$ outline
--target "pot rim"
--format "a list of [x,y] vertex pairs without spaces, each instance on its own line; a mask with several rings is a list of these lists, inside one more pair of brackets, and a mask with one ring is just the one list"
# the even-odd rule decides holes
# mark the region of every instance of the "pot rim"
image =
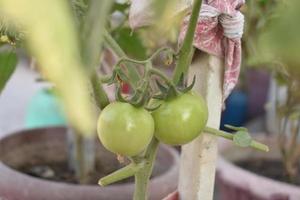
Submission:
[[[220,155],[217,162],[217,176],[220,181],[238,188],[243,188],[258,196],[262,198],[270,198],[279,195],[284,196],[288,196],[290,200],[300,200],[300,186],[298,186],[283,182],[260,175],[240,167],[236,165],[232,162],[224,157],[221,152],[223,152],[235,148],[240,148],[232,145],[229,141],[223,141],[219,143],[219,147]],[[272,138],[263,138],[263,141],[272,141]]]
[[[0,174],[4,174],[7,177],[17,177],[16,180],[10,180],[10,182],[14,182],[12,184],[20,185],[20,183],[30,183],[33,185],[47,185],[53,187],[61,188],[78,189],[78,188],[90,190],[110,190],[117,191],[121,188],[127,187],[130,188],[134,188],[134,183],[122,183],[114,184],[103,187],[96,185],[84,185],[68,183],[48,180],[36,177],[31,176],[14,169],[8,166],[0,160]],[[163,150],[169,153],[172,158],[172,162],[169,168],[164,172],[158,175],[153,177],[150,182],[149,187],[150,189],[154,185],[163,182],[167,179],[172,177],[174,173],[178,173],[179,168],[178,163],[179,165],[179,155],[176,150],[163,144],[160,145]],[[48,131],[60,129],[67,129],[63,126],[51,126],[51,127],[28,129],[15,131],[11,133],[0,136],[0,140],[16,136],[20,134],[28,134],[33,131],[36,132],[48,130]]]

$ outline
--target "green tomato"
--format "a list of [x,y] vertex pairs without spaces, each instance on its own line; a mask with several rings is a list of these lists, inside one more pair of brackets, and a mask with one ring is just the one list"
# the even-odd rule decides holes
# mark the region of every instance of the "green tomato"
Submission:
[[175,145],[180,145],[185,144],[191,141],[200,135],[206,125],[208,117],[208,109],[206,104],[204,100],[201,96],[191,92],[176,97],[169,100],[163,101],[161,106],[156,110],[152,113],[155,123],[155,135],[157,139],[166,144]]
[[97,130],[99,138],[106,149],[114,153],[126,156],[133,156],[138,154],[144,150],[148,145],[153,137],[154,131],[154,120],[149,112],[142,108],[137,108],[128,103],[114,102],[105,107],[99,116]]

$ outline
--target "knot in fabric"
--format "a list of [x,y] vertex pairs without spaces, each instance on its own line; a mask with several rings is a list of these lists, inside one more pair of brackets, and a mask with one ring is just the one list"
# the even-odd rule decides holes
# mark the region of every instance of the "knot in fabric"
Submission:
[[199,16],[203,18],[208,18],[217,17],[219,22],[223,28],[223,32],[224,36],[231,39],[240,38],[241,38],[243,34],[244,24],[244,17],[242,13],[238,11],[234,14],[232,15],[228,15],[230,14],[220,12],[220,10],[212,6],[205,4],[203,4]]

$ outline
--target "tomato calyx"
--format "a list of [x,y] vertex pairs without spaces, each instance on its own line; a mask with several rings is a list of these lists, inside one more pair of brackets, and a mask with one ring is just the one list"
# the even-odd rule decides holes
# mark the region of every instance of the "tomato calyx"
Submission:
[[[116,100],[121,102],[125,102],[130,104],[136,107],[143,107],[149,111],[152,111],[158,108],[160,106],[155,106],[149,107],[149,101],[156,95],[155,92],[158,87],[162,93],[163,98],[175,97],[179,95],[180,90],[176,89],[176,87],[173,83],[164,73],[157,69],[152,66],[153,59],[162,52],[165,53],[166,64],[170,65],[173,61],[173,58],[177,55],[171,48],[165,47],[157,51],[151,56],[148,59],[140,61],[131,59],[126,57],[120,59],[114,67],[113,71],[110,77],[104,77],[101,81],[108,84],[115,84],[117,89],[116,96]],[[132,82],[128,70],[125,65],[122,64],[126,62],[130,63],[137,67],[143,67],[139,74],[139,80],[136,84]],[[130,85],[131,89],[131,93],[123,94],[121,88],[124,83]],[[155,78],[157,87],[152,88],[156,85],[152,83],[152,79],[155,75]],[[166,85],[166,87],[157,80],[163,80]]]
[[176,85],[174,84],[164,84],[157,80],[156,79],[156,84],[158,88],[160,91],[159,93],[153,96],[154,99],[165,100],[171,99],[186,93],[192,90],[195,84],[196,80],[196,76],[194,76],[191,84],[187,86],[186,86],[183,72],[180,78],[180,79]]
[[150,96],[149,91],[149,82],[145,81],[144,81],[135,91],[130,98],[128,94],[127,97],[124,97],[122,93],[121,84],[119,85],[117,85],[116,98],[117,101],[129,103],[134,106],[137,107],[142,107],[146,105],[149,100]]
[[[156,68],[152,66],[153,59],[162,52],[166,53],[165,54],[165,60],[167,65],[171,64],[176,54],[171,48],[165,47],[157,51],[151,56],[148,59],[140,61],[127,58],[121,58],[114,67],[111,77],[106,77],[101,81],[108,84],[115,84],[117,89],[116,96],[116,100],[121,102],[125,102],[130,104],[136,107],[143,107],[149,111],[153,111],[159,108],[159,105],[149,107],[149,103],[151,99],[168,100],[179,96],[190,91],[193,87],[196,80],[195,75],[191,84],[187,86],[184,73],[181,74],[179,81],[175,83],[161,71]],[[139,80],[136,84],[132,82],[128,70],[125,65],[122,64],[125,62],[127,62],[143,68],[142,73],[140,70],[139,76]],[[123,94],[121,88],[124,83],[129,84],[132,90],[132,93]]]

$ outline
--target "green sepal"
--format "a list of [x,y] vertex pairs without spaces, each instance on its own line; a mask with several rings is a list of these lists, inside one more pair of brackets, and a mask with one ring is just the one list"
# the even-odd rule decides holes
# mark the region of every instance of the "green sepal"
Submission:
[[180,88],[184,87],[185,83],[184,73],[181,73],[178,83],[177,82],[176,87]]
[[134,102],[138,100],[139,98],[140,100],[140,93],[136,91],[135,91],[130,100],[132,102]]
[[170,86],[168,90],[166,98],[168,99],[173,98],[177,96],[178,96],[178,92],[176,88],[172,86]]
[[157,110],[162,104],[160,104],[150,107],[146,106],[145,109],[150,112]]
[[138,95],[138,98],[135,100],[130,100],[129,103],[134,106],[136,107],[140,107],[142,104],[142,102],[144,98],[142,95]]
[[122,95],[121,86],[118,85],[116,88],[116,94],[115,92],[116,96],[116,100],[122,102],[127,102],[127,101]]
[[162,92],[160,93],[166,94],[164,93],[168,93],[168,89],[167,86],[163,85],[161,82],[156,79],[157,80],[155,80],[159,90]]
[[190,91],[190,89],[191,91],[194,86],[196,81],[196,76],[194,75],[192,82],[188,87],[185,87],[185,88],[181,90],[181,92],[186,93]]
[[167,96],[161,93],[157,94],[152,96],[154,97],[152,97],[153,99],[164,100],[165,98]]
[[136,107],[140,107],[144,105],[148,99],[149,97],[149,93],[147,92],[144,94],[139,95],[139,99],[136,101],[130,101],[129,103]]

